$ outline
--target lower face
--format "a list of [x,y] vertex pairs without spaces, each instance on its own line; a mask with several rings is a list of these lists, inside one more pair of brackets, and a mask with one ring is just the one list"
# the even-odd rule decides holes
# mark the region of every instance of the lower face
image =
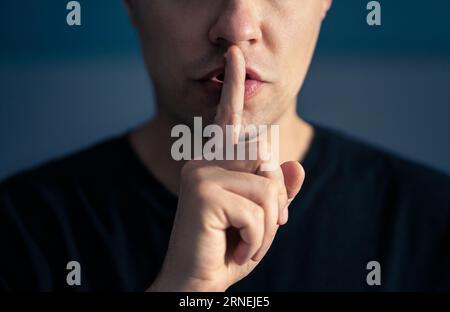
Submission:
[[[155,88],[158,110],[163,111],[177,122],[192,124],[194,116],[202,116],[206,124],[213,122],[222,89],[222,82],[216,80],[207,82],[199,80],[202,74],[224,63],[224,50],[211,42],[208,35],[215,23],[224,11],[224,5],[229,1],[194,0],[181,2],[176,0],[137,0],[137,25],[139,29],[144,57]],[[275,124],[285,113],[295,111],[296,99],[304,79],[311,60],[319,32],[323,14],[321,0],[257,0],[248,7],[255,13],[251,16],[258,19],[258,25],[262,34],[260,40],[250,45],[242,45],[241,49],[244,54],[247,65],[257,69],[261,81],[250,78],[246,80],[243,119],[243,124]]]

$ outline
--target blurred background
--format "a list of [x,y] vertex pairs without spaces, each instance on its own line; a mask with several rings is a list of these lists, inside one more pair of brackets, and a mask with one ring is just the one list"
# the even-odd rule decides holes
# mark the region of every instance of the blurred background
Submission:
[[[152,89],[143,64],[136,35],[130,24],[121,0],[79,0],[82,7],[82,26],[70,27],[66,25],[66,0],[17,0],[0,1],[0,180],[20,171],[86,147],[130,129],[153,115]],[[450,17],[450,0],[380,0],[382,8],[382,27],[369,27],[366,22],[368,0],[335,0],[324,26],[317,50],[308,76],[299,98],[299,112],[307,120],[336,129],[407,158],[450,173]]]

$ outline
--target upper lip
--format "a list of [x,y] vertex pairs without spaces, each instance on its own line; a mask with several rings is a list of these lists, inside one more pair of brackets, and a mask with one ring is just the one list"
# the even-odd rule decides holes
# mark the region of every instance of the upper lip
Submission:
[[[225,68],[226,67],[222,66],[211,71],[198,80],[203,81],[219,80],[216,78],[220,75],[225,73]],[[259,81],[263,81],[261,77],[258,72],[250,67],[246,67],[246,79]]]

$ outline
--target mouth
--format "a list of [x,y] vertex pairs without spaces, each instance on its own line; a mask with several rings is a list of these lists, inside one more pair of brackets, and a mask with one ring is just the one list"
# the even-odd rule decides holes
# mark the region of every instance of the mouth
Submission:
[[[222,67],[212,71],[199,80],[204,81],[214,81],[218,83],[222,83],[223,84],[225,80],[225,71],[224,67]],[[250,68],[246,68],[246,75],[245,80],[256,81],[258,81],[263,82],[263,81],[258,73],[254,70]]]
[[[245,91],[244,100],[248,101],[257,95],[262,89],[265,83],[260,76],[256,71],[250,68],[246,68],[245,87]],[[225,71],[224,67],[222,67],[212,71],[199,80],[210,92],[215,92],[215,96],[216,94],[221,92],[225,79]]]

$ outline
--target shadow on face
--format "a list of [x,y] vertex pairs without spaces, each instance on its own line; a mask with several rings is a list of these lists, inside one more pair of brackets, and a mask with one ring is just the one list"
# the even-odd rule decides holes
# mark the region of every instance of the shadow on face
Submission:
[[243,124],[272,124],[286,113],[295,111],[296,98],[303,82],[313,54],[322,21],[333,0],[260,0],[256,1],[242,0],[183,0],[126,0],[131,19],[139,33],[143,53],[149,73],[154,83],[158,111],[163,112],[172,117],[175,121],[191,124],[194,116],[202,116],[209,124],[213,120],[220,97],[220,88],[205,87],[205,79],[223,80],[224,54],[231,45],[237,45],[244,54],[247,71],[247,79],[259,80],[263,85],[258,93],[245,101],[243,120]]

